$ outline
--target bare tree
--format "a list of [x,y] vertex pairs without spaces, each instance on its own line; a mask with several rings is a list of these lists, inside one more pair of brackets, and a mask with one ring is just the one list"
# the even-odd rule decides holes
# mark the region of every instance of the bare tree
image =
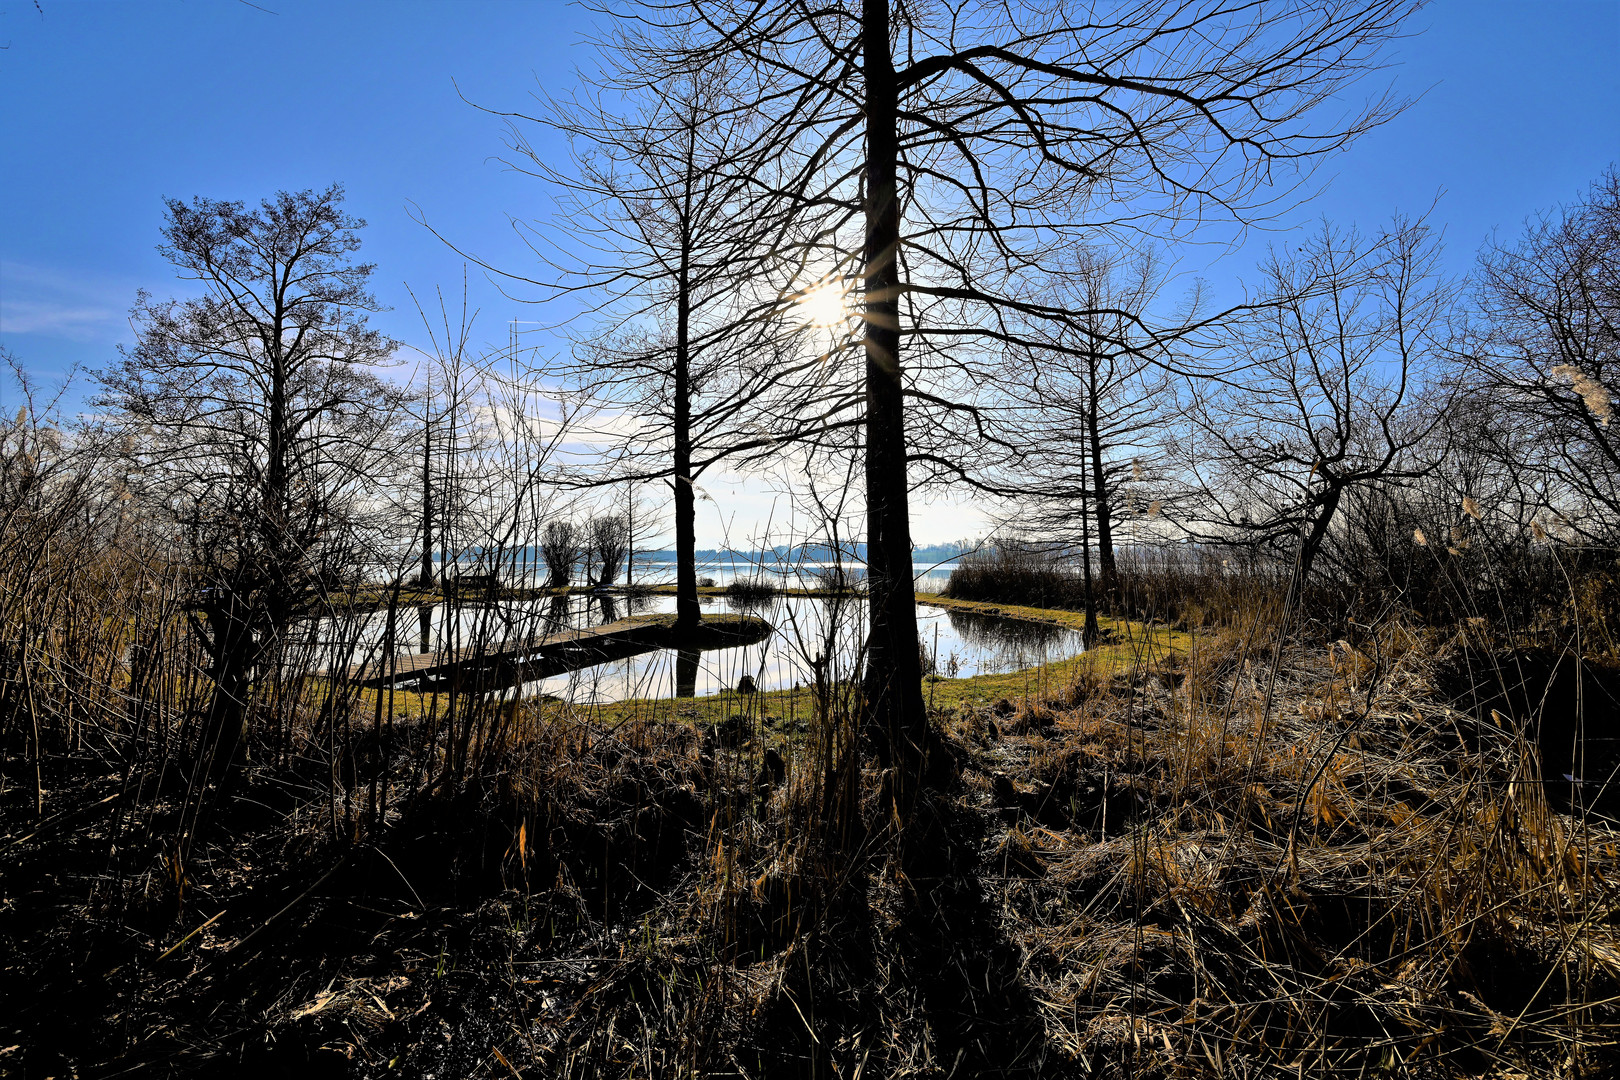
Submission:
[[1150,251],[1131,256],[1118,252],[1084,248],[1074,255],[1074,269],[1047,302],[1075,311],[1073,322],[1036,324],[1009,351],[1009,381],[1018,400],[1021,486],[1030,493],[1016,512],[1022,533],[1065,545],[1080,543],[1088,555],[1094,536],[1103,588],[1112,588],[1116,574],[1114,531],[1132,508],[1120,495],[1121,486],[1153,469],[1159,435],[1168,422],[1171,395],[1167,351],[1159,338],[1142,331],[1165,275],[1158,260]]
[[629,527],[627,520],[621,515],[605,514],[592,518],[589,528],[589,542],[595,564],[597,568],[593,585],[610,586],[616,581],[628,549]]
[[[686,627],[699,621],[695,551],[696,486],[704,471],[723,462],[747,464],[824,429],[798,420],[812,412],[825,380],[817,357],[804,355],[791,327],[783,328],[796,299],[771,283],[792,280],[793,251],[777,241],[780,224],[756,185],[768,161],[760,151],[751,114],[730,97],[725,70],[692,72],[652,88],[600,71],[573,100],[545,99],[539,115],[507,113],[516,167],[544,180],[558,194],[559,216],[529,231],[533,248],[552,278],[490,267],[509,282],[536,287],[541,299],[583,299],[588,310],[572,324],[576,339],[572,363],[552,368],[613,420],[594,441],[619,446],[611,473],[596,470],[574,480],[588,487],[665,478],[673,489],[678,623]],[[525,130],[534,124],[566,135],[574,152],[568,167],[558,167],[530,142]]]
[[1178,522],[1197,537],[1250,544],[1297,561],[1296,583],[1305,584],[1346,496],[1363,489],[1403,484],[1427,473],[1433,460],[1422,451],[1446,410],[1433,391],[1444,350],[1453,290],[1434,276],[1437,247],[1422,225],[1401,224],[1371,239],[1325,227],[1296,252],[1275,253],[1264,269],[1270,290],[1252,310],[1225,323],[1210,360],[1227,373],[1195,385],[1185,409],[1194,429],[1181,444],[1183,459],[1202,497],[1195,515]]
[[987,358],[1009,338],[1009,318],[1068,321],[1072,314],[1027,295],[1025,282],[1061,273],[1068,251],[1107,232],[1166,234],[1216,212],[1242,221],[1265,210],[1280,182],[1390,114],[1390,103],[1379,99],[1325,124],[1313,121],[1318,105],[1347,89],[1415,5],[1404,0],[1325,3],[1144,3],[1119,16],[1101,16],[1082,3],[830,3],[707,0],[684,6],[648,2],[630,16],[667,29],[659,46],[626,58],[648,76],[705,70],[722,59],[747,70],[749,106],[769,114],[760,132],[783,164],[770,183],[809,219],[836,266],[859,250],[851,278],[863,291],[864,369],[860,391],[844,403],[863,422],[870,630],[865,693],[867,714],[902,808],[910,805],[931,741],[920,688],[907,499],[910,479],[974,480],[965,448],[995,438],[974,393],[991,382]]
[[461,472],[467,458],[462,453],[474,410],[473,391],[476,381],[476,366],[470,362],[469,345],[474,317],[468,310],[464,281],[460,317],[454,328],[442,290],[438,292],[438,317],[435,321],[408,285],[429,342],[420,371],[420,385],[406,407],[419,430],[413,453],[419,465],[416,511],[420,557],[417,581],[424,590],[433,587],[435,579],[435,551],[441,551],[447,563],[454,561],[450,552],[464,528],[463,479]]
[[578,563],[581,552],[581,543],[577,526],[571,521],[557,519],[547,522],[541,535],[541,552],[548,571],[547,588],[566,588],[571,582],[574,567]]
[[244,753],[245,706],[254,674],[282,643],[293,621],[339,582],[352,579],[379,556],[367,533],[377,479],[389,476],[396,462],[395,393],[369,371],[390,356],[395,344],[366,324],[377,304],[365,287],[374,267],[352,261],[364,222],[342,212],[342,187],[279,194],[255,207],[203,198],[169,201],[162,252],[203,294],[185,301],[156,301],[143,293],[132,311],[139,338],[120,364],[101,373],[101,403],[116,409],[127,424],[139,484],[178,526],[188,549],[197,630],[211,658],[214,687],[202,751],[220,769]]
[[1545,508],[1590,539],[1620,536],[1620,426],[1612,422],[1620,410],[1620,173],[1610,167],[1574,205],[1532,221],[1517,244],[1492,246],[1481,256],[1476,297],[1480,318],[1460,352],[1469,394],[1495,403],[1520,431],[1533,434],[1533,445],[1502,465],[1530,464],[1553,480]]

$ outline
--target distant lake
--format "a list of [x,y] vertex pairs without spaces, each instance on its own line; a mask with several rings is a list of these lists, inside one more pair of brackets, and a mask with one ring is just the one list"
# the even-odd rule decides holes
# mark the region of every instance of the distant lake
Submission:
[[[865,579],[865,565],[856,559],[839,564],[823,560],[778,560],[765,553],[733,553],[726,556],[697,560],[696,573],[700,579],[709,578],[720,587],[737,580],[763,579],[779,585],[810,588],[841,569],[847,580],[856,581]],[[636,552],[628,581],[635,584],[674,584],[677,575],[673,552]],[[548,575],[537,553],[530,549],[519,549],[509,554],[502,580],[511,587],[537,587],[545,584]],[[944,562],[913,562],[913,575],[919,591],[937,592],[941,590],[957,563],[955,559]],[[576,584],[585,584],[582,569],[576,569]],[[617,583],[626,583],[626,575],[622,567]],[[474,572],[475,564],[468,560],[469,572]]]

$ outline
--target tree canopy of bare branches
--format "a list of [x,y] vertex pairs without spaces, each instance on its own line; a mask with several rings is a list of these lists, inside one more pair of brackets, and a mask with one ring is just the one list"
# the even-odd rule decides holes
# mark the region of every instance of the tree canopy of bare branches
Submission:
[[1080,545],[1089,552],[1094,536],[1103,585],[1111,585],[1116,573],[1114,534],[1126,515],[1139,510],[1122,497],[1126,484],[1141,479],[1173,419],[1169,350],[1153,335],[1142,332],[1164,278],[1164,267],[1151,251],[1129,257],[1118,251],[1083,249],[1075,253],[1075,272],[1064,280],[1050,302],[1077,313],[1072,321],[1031,326],[1026,340],[1009,349],[1008,381],[1018,400],[1018,470],[1029,493],[1019,504],[1014,518],[1019,534],[1063,546]]
[[169,201],[161,251],[202,293],[188,300],[158,301],[143,293],[133,309],[138,339],[119,364],[101,373],[102,403],[114,407],[127,429],[133,481],[170,516],[184,538],[194,576],[193,595],[216,686],[205,750],[221,765],[233,759],[240,744],[247,686],[255,670],[282,642],[295,617],[333,585],[377,561],[366,518],[380,510],[373,486],[397,461],[391,402],[397,397],[370,369],[390,357],[395,344],[366,324],[377,303],[366,288],[373,266],[352,261],[364,222],[343,213],[341,186],[321,191],[281,192],[256,207],[203,198]]
[[1270,289],[1249,313],[1223,323],[1210,360],[1216,370],[1206,382],[1193,384],[1186,410],[1195,432],[1182,446],[1182,457],[1202,496],[1194,516],[1179,522],[1194,535],[1270,546],[1282,557],[1298,551],[1297,581],[1306,582],[1346,494],[1366,487],[1396,485],[1423,475],[1433,463],[1422,451],[1445,411],[1434,390],[1444,352],[1453,290],[1435,274],[1436,245],[1422,224],[1401,223],[1371,239],[1327,226],[1295,251],[1274,252],[1264,269]]
[[1620,412],[1620,175],[1612,166],[1571,206],[1533,220],[1517,243],[1492,245],[1481,256],[1477,292],[1480,322],[1461,348],[1468,393],[1490,402],[1533,440],[1513,459],[1531,463],[1555,479],[1556,490],[1547,489],[1545,511],[1556,514],[1579,534],[1592,538],[1620,531],[1620,426],[1612,422]]
[[917,663],[907,494],[912,477],[973,479],[960,449],[995,440],[975,393],[988,384],[986,358],[1013,335],[1010,319],[1067,321],[1072,314],[1028,293],[1025,282],[1064,274],[1069,249],[1105,233],[1166,235],[1213,212],[1239,222],[1264,210],[1320,157],[1390,115],[1393,103],[1379,98],[1349,109],[1321,109],[1368,70],[1414,5],[1403,0],[1328,3],[1145,3],[1112,17],[1082,3],[782,3],[709,0],[691,5],[648,1],[627,16],[665,31],[625,60],[649,84],[725,62],[739,72],[740,97],[762,115],[758,138],[773,148],[775,195],[793,205],[833,270],[862,294],[864,374],[844,406],[863,419],[870,603],[866,705],[885,757],[898,767],[896,793],[904,805],[927,739]]
[[[536,115],[509,113],[509,145],[517,168],[542,180],[558,204],[555,218],[522,228],[540,264],[538,270],[489,267],[510,285],[528,287],[532,298],[584,307],[568,321],[574,355],[548,369],[606,421],[590,438],[611,453],[593,456],[571,479],[581,487],[662,477],[673,489],[678,621],[688,627],[700,619],[695,570],[695,509],[698,478],[722,461],[747,465],[826,431],[815,416],[817,400],[828,394],[821,358],[806,353],[794,312],[795,250],[780,243],[782,219],[758,181],[769,164],[752,111],[735,99],[724,64],[647,88],[604,65],[569,99],[543,98]],[[529,139],[535,127],[565,135],[573,152],[566,166],[550,161]],[[634,51],[632,33],[607,55]],[[597,467],[610,455],[614,469]]]

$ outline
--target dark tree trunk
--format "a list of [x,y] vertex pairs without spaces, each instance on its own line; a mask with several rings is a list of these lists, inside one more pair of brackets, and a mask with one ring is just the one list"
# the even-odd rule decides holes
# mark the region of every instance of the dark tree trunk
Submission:
[[864,685],[866,720],[893,775],[894,799],[903,816],[913,805],[927,757],[928,723],[922,695],[909,531],[903,389],[900,359],[898,250],[900,237],[900,209],[897,186],[898,144],[897,88],[889,37],[889,0],[863,0],[863,44],[867,141],[865,277],[866,424],[865,471],[868,529],[869,634]]
[[1094,503],[1096,518],[1098,559],[1103,589],[1112,591],[1116,583],[1116,567],[1111,528],[1111,500],[1102,456],[1098,394],[1097,365],[1100,361],[1094,356],[1088,356],[1089,381],[1087,419],[1087,432],[1093,477]]
[[247,759],[246,723],[247,719],[246,703],[255,657],[254,631],[239,611],[233,597],[228,608],[214,608],[206,612],[213,655],[210,674],[213,689],[198,751],[204,775],[216,781],[224,781],[238,765],[245,764]]
[[1342,487],[1333,484],[1324,492],[1320,500],[1318,513],[1301,547],[1299,570],[1295,590],[1296,594],[1303,593],[1315,560],[1320,550],[1342,496]]
[[424,430],[422,472],[422,491],[423,507],[420,585],[424,590],[432,587],[434,578],[432,561],[434,520],[431,484],[431,432],[429,420],[424,419]]
[[1095,645],[1099,632],[1091,562],[1091,547],[1089,513],[1089,507],[1082,506],[1082,524],[1083,540],[1082,545],[1085,615],[1082,636],[1083,649],[1090,649]]
[[691,303],[685,247],[677,287],[677,317],[673,388],[673,456],[674,520],[677,562],[676,622],[678,627],[693,627],[701,620],[701,611],[698,599],[695,560],[695,493],[692,473],[690,360],[689,351],[690,308]]

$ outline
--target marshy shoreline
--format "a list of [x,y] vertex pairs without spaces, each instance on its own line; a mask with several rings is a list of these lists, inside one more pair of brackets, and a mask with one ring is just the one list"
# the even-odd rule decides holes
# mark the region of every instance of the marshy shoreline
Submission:
[[[1540,783],[1541,747],[1506,715],[1487,675],[1513,656],[1474,633],[1388,625],[1358,643],[1283,638],[1258,621],[1243,629],[1117,626],[1118,639],[1024,684],[945,694],[932,710],[946,776],[903,827],[884,818],[877,765],[862,754],[854,783],[828,785],[850,737],[852,686],[583,707],[552,699],[514,703],[478,734],[486,767],[454,776],[455,746],[423,747],[435,725],[420,717],[356,735],[327,757],[317,714],[301,718],[290,747],[255,754],[202,827],[186,828],[188,776],[173,765],[117,770],[90,745],[43,754],[37,768],[52,814],[29,822],[33,785],[8,756],[1,799],[7,906],[0,913],[6,1075],[218,1074],[627,1076],[680,1074],[934,1076],[1358,1075],[1379,1070],[1426,1075],[1601,1075],[1615,1066],[1620,934],[1610,922],[1619,835],[1570,788]],[[65,1020],[83,1034],[70,1041],[43,1036]],[[1615,687],[1601,664],[1587,700]],[[379,780],[413,794],[378,801]]]

